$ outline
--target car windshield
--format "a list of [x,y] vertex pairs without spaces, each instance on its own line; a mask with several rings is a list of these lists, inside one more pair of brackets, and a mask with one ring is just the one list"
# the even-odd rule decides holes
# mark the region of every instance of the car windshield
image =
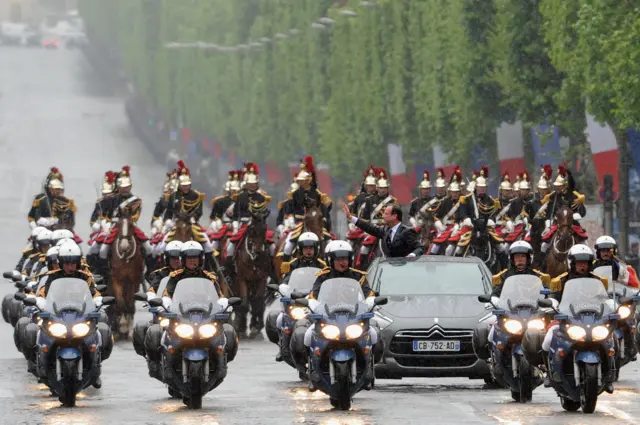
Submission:
[[291,275],[288,281],[288,296],[294,291],[305,293],[309,293],[311,290],[317,278],[316,274],[321,269],[312,267],[306,267],[300,268],[294,270]]
[[209,314],[216,314],[221,308],[217,302],[219,298],[214,283],[210,280],[203,278],[187,278],[179,281],[174,292],[170,309],[171,312],[186,315],[191,312],[196,311],[203,311]]
[[81,279],[75,278],[61,278],[53,281],[47,293],[46,300],[45,311],[58,315],[62,310],[73,310],[80,313],[90,312],[95,310],[95,305],[87,282]]
[[543,299],[544,295],[540,295],[540,291],[544,289],[542,282],[538,276],[532,275],[516,275],[505,279],[497,308],[509,311],[515,310],[519,307],[532,307],[537,310],[537,303],[538,299]]
[[162,297],[166,289],[168,281],[169,281],[170,277],[171,276],[167,276],[163,278],[162,278],[159,285],[158,289],[156,293],[158,297]]
[[592,311],[604,314],[614,313],[606,302],[610,299],[605,287],[600,280],[592,278],[569,279],[565,284],[559,308],[560,313],[572,316],[581,312]]
[[370,282],[381,296],[392,295],[464,295],[486,293],[485,282],[486,278],[478,264],[474,263],[426,261],[392,261],[388,262],[381,262],[374,277],[375,282]]
[[364,313],[364,295],[360,283],[354,279],[344,278],[336,278],[324,281],[319,292],[317,301],[321,304],[325,306],[326,314],[331,315],[340,311],[346,311],[351,314]]

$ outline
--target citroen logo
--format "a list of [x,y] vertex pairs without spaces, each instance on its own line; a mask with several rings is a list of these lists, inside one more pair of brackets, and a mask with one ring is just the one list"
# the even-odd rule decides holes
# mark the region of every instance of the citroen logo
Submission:
[[438,318],[434,318],[434,323],[437,323],[435,324],[439,323],[439,319]]

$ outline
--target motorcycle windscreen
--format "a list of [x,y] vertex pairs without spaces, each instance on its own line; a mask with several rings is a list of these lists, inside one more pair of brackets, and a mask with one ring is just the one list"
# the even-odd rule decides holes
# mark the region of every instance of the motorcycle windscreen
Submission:
[[312,267],[305,267],[296,269],[292,272],[288,282],[288,289],[286,294],[283,295],[288,298],[294,291],[304,293],[309,293],[312,289],[315,282],[317,278],[316,274],[321,269]]
[[604,285],[599,279],[589,278],[579,278],[575,279],[571,279],[566,282],[559,307],[560,314],[566,314],[572,317],[580,313],[589,312],[594,312],[601,316],[614,313],[612,306],[609,302],[609,296]]
[[537,301],[545,297],[539,293],[544,289],[544,285],[538,276],[532,275],[516,275],[505,279],[497,308],[508,311],[512,311],[522,307],[530,307],[534,310],[537,310]]
[[324,310],[328,316],[340,312],[347,312],[352,315],[361,314],[367,312],[366,304],[364,302],[364,295],[360,283],[354,279],[346,278],[337,278],[324,281],[321,286],[317,299],[318,303],[325,306]]
[[615,293],[619,296],[633,296],[638,291],[633,291],[633,295],[630,288],[619,281],[614,282],[613,277],[613,269],[611,265],[607,265],[605,266],[601,266],[594,269],[593,273],[608,280],[608,293],[612,295]]
[[223,310],[217,302],[219,298],[215,286],[211,280],[203,278],[186,278],[179,281],[173,294],[170,312],[185,315],[198,311],[204,312],[208,314],[215,314]]
[[167,286],[167,284],[170,278],[170,276],[167,276],[162,279],[161,280],[157,291],[156,292],[157,296],[163,296]]
[[47,293],[46,302],[44,311],[56,314],[64,310],[72,310],[82,314],[86,312],[91,312],[96,310],[89,287],[86,281],[76,278],[63,278],[53,281]]

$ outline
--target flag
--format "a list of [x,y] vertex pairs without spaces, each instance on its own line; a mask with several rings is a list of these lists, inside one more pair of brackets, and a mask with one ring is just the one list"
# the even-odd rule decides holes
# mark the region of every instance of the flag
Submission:
[[518,121],[515,124],[509,124],[504,121],[497,130],[497,142],[498,156],[500,163],[501,171],[501,175],[507,172],[512,177],[519,174],[525,170],[524,149],[524,138],[522,122]]
[[401,204],[409,203],[412,198],[413,181],[407,171],[403,157],[403,149],[401,145],[395,144],[388,144],[389,171],[391,180],[391,186],[393,194]]
[[613,177],[613,190],[616,195],[619,193],[618,168],[618,152],[617,141],[612,129],[606,124],[603,126],[595,121],[595,117],[588,113],[586,114],[587,124],[587,137],[591,148],[592,156],[599,182],[602,184],[605,175],[610,173]]

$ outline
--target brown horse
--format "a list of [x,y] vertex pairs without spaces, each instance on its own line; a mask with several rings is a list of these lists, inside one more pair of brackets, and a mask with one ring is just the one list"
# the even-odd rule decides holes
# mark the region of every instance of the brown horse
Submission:
[[573,229],[573,212],[569,207],[563,206],[556,211],[555,218],[555,222],[557,226],[556,231],[551,240],[551,245],[547,251],[546,262],[546,271],[553,278],[567,271],[567,254],[571,247],[575,245],[576,241]]
[[255,205],[251,204],[249,208],[252,218],[234,256],[235,276],[233,283],[233,293],[242,298],[242,304],[236,307],[234,313],[234,327],[240,337],[246,337],[247,325],[247,315],[251,309],[250,338],[259,338],[264,325],[265,298],[267,280],[270,275],[272,264],[266,240],[267,228],[266,220],[270,212],[265,205]]
[[533,263],[533,267],[537,268],[541,268],[542,263],[543,259],[541,254],[542,234],[544,227],[544,218],[534,218],[531,222],[531,226],[529,232],[529,242],[533,249],[534,255]]
[[420,220],[421,222],[419,235],[424,247],[428,250],[425,252],[430,252],[430,248],[432,240],[435,235],[435,216],[433,211],[429,210],[424,212],[420,212]]
[[134,236],[133,231],[134,224],[131,220],[131,211],[128,207],[119,211],[119,221],[115,224],[118,234],[111,247],[111,275],[110,294],[116,298],[116,304],[109,311],[110,324],[116,339],[128,339],[132,328],[133,319],[135,312],[135,305],[134,294],[138,291],[143,278],[144,264],[144,257],[140,243]]
[[192,228],[192,224],[189,215],[184,213],[179,213],[176,218],[174,227],[170,233],[174,232],[172,240],[183,242],[194,240],[194,234]]

